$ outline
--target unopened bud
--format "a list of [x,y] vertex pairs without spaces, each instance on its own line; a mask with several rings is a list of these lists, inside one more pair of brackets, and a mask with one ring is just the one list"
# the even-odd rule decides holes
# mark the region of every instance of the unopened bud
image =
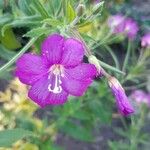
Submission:
[[94,64],[99,74],[101,74],[103,69],[102,68],[100,65],[99,61],[94,55],[90,55],[88,58],[89,63],[93,64],[93,66]]
[[108,80],[109,86],[112,87],[114,86],[116,89],[121,89],[123,92],[124,90],[121,85],[119,81],[114,77],[111,76]]
[[80,3],[76,9],[77,15],[79,17],[83,15],[85,10],[85,5],[81,4]]
[[122,86],[118,80],[114,77],[110,77],[108,80],[109,85],[116,100],[116,103],[119,111],[122,115],[126,116],[133,113],[134,111],[134,109],[130,103],[126,94]]

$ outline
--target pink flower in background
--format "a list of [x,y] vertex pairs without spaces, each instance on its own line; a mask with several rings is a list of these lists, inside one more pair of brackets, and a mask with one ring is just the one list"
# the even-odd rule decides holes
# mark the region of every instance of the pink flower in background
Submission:
[[109,85],[116,100],[116,103],[119,111],[122,115],[126,116],[134,112],[134,110],[131,104],[130,104],[128,99],[123,88],[119,82],[115,77],[111,77],[109,80]]
[[28,94],[31,99],[36,103],[42,107],[51,104],[62,104],[66,102],[69,94],[75,96],[82,96],[86,90],[88,86],[92,83],[92,79],[96,74],[96,69],[94,65],[90,64],[83,63],[82,60],[84,55],[84,51],[83,46],[80,42],[76,40],[71,38],[66,39],[58,34],[54,34],[47,37],[42,44],[41,48],[42,52],[41,56],[29,53],[23,55],[18,59],[17,63],[16,75],[19,77],[20,81],[31,86]]
[[141,38],[141,46],[144,47],[150,47],[150,33],[149,33],[145,35]]
[[108,25],[112,31],[112,32],[118,34],[116,33],[120,33],[124,32],[124,28],[125,24],[124,23],[125,17],[123,15],[119,14],[112,16],[108,18]]
[[131,18],[127,18],[124,16],[120,14],[116,14],[118,15],[111,16],[108,20],[108,25],[112,31],[112,32],[116,34],[121,33],[125,34],[128,38],[132,40],[133,39],[136,37],[138,30],[138,26],[136,22],[132,19]]
[[131,97],[129,98],[137,102],[137,104],[145,103],[146,104],[149,106],[150,106],[150,95],[145,93],[143,90],[137,90],[133,91],[129,97]]
[[126,18],[125,21],[125,25],[124,30],[128,38],[131,39],[131,40],[135,38],[139,29],[137,23],[131,18]]

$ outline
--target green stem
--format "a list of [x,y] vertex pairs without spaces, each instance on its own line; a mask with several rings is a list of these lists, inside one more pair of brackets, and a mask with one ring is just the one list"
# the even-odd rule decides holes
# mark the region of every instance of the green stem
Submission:
[[115,54],[111,48],[109,46],[105,45],[104,44],[105,49],[110,53],[115,63],[117,69],[121,68],[119,67],[119,63],[117,58]]
[[137,89],[143,87],[145,87],[147,84],[147,82],[146,82],[132,86],[126,87],[123,88],[126,90],[132,90]]
[[99,60],[100,65],[103,67],[118,73],[125,75],[125,72],[123,72],[114,67],[111,66]]
[[128,46],[127,51],[124,62],[122,70],[124,72],[128,63],[131,51],[131,43],[132,42],[128,41]]
[[102,41],[101,40],[99,46],[105,44],[103,43],[107,43],[105,42],[109,40],[108,39],[112,36],[112,32],[109,32],[104,38]]
[[120,116],[121,121],[126,131],[128,128],[126,121],[124,117]]
[[[77,38],[83,42],[81,43],[83,43],[86,50],[85,53],[86,56],[88,57],[92,55],[92,53],[90,49],[87,45],[83,38],[81,36],[76,29],[70,29],[70,31],[75,38]],[[104,67],[105,68],[109,69],[115,72],[125,75],[125,73],[121,71],[116,68],[109,65],[99,60],[100,65]]]
[[145,113],[146,113],[145,109],[146,108],[142,109],[143,108],[141,105],[140,113],[141,111],[139,118],[135,120],[133,115],[133,119],[131,116],[131,128],[132,128],[131,132],[132,130],[130,138],[131,145],[130,146],[130,150],[136,150],[139,143],[139,135],[145,119]]
[[0,68],[0,72],[3,72],[4,71],[14,63],[20,56],[30,48],[31,45],[32,47],[32,44],[37,40],[37,36],[36,38],[32,38],[21,50],[21,51],[14,56],[10,61],[5,64]]

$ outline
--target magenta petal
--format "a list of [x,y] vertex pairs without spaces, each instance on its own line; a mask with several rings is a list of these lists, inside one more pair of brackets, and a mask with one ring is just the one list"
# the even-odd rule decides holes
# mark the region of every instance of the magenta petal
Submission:
[[148,33],[142,37],[141,42],[142,47],[150,47],[150,33]]
[[62,56],[64,43],[64,39],[61,35],[57,34],[55,34],[48,36],[43,42],[41,48],[43,57],[47,60],[47,63],[53,65],[51,64],[56,64],[60,62]]
[[131,104],[130,104],[128,99],[125,93],[121,91],[114,91],[112,92],[117,95],[115,95],[116,99],[116,103],[119,110],[122,115],[126,116],[134,112],[134,110]]
[[21,70],[16,70],[15,74],[17,75],[15,76],[18,76],[20,81],[25,84],[32,85],[33,84],[44,75],[42,74],[36,74],[38,75],[34,74],[25,72],[19,71]]
[[135,38],[139,29],[137,24],[133,19],[129,18],[128,17],[125,21],[125,31],[129,39],[131,39],[131,40]]
[[66,91],[70,94],[74,96],[82,96],[87,89],[88,87],[92,82],[92,80],[90,79],[85,81],[81,81],[75,80],[70,77],[71,78],[63,78],[63,82],[62,86],[63,84],[63,89]]
[[116,103],[119,111],[122,115],[126,116],[134,112],[134,110],[131,104],[130,104],[128,99],[126,95],[124,90],[119,82],[116,78],[112,77],[109,79],[109,85],[116,100]]
[[58,94],[54,94],[54,93],[48,91],[48,85],[50,84],[50,80],[48,79],[48,75],[47,75],[43,77],[34,84],[29,91],[29,94],[28,94],[31,99],[40,106],[43,107],[45,107],[47,105],[56,105],[63,104],[67,101],[68,93],[66,93],[66,92],[62,90],[62,92]]
[[65,71],[67,75],[72,77],[73,79],[78,80],[84,81],[88,79],[94,78],[96,76],[97,72],[96,67],[94,65],[90,64],[83,63],[79,65],[74,68],[68,69],[65,70]]
[[16,74],[23,83],[31,85],[37,80],[44,74],[48,71],[46,70],[48,70],[41,57],[34,54],[28,53],[23,55],[17,60],[16,65],[17,65]]
[[70,38],[66,40],[64,46],[64,52],[62,58],[61,64],[67,67],[73,67],[81,63],[82,60],[84,55],[84,49],[82,44],[78,41],[74,39]]

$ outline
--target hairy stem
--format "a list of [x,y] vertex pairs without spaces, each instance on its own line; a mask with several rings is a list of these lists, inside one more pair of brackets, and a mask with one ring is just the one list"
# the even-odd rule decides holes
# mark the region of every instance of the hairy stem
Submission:
[[31,45],[32,47],[32,44],[37,40],[37,36],[36,38],[32,38],[21,50],[19,53],[18,53],[9,61],[0,68],[0,73],[4,71],[14,63],[18,58],[30,48]]

